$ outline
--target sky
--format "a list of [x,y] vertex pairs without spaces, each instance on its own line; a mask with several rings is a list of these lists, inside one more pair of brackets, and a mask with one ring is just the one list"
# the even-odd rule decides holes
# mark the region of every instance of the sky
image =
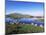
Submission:
[[40,2],[29,2],[17,1],[6,1],[6,14],[17,13],[19,13],[25,15],[25,14],[35,16],[43,16],[44,8],[44,3]]

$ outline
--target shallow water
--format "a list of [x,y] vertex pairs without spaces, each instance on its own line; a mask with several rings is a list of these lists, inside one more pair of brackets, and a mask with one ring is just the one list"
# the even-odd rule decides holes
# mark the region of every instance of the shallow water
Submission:
[[38,19],[36,18],[26,18],[16,19],[10,18],[6,18],[5,22],[6,21],[7,22],[11,21],[9,22],[18,22],[23,24],[23,23],[28,24],[35,23],[33,24],[42,25],[40,24],[44,25],[44,22],[38,21]]

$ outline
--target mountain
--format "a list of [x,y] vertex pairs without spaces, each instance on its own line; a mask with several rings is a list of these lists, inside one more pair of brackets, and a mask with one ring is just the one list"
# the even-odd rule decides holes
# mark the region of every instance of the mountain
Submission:
[[42,16],[38,16],[26,15],[17,13],[13,13],[5,16],[7,17],[18,18],[45,18]]
[[18,18],[28,18],[33,17],[33,16],[21,14],[17,13],[13,13],[13,14],[6,15],[6,17]]

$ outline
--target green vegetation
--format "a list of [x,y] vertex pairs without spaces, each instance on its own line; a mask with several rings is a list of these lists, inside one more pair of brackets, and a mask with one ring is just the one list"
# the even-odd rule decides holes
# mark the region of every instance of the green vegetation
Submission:
[[23,31],[29,33],[27,32],[34,33],[37,32],[35,33],[39,32],[43,32],[43,28],[42,28],[38,26],[31,25],[29,24],[30,25],[25,24],[24,25],[20,25],[21,29],[19,29],[20,31],[23,30]]
[[11,25],[6,24],[6,33],[8,34],[12,34],[23,33],[35,33],[36,31],[36,33],[40,32],[44,32],[44,30],[42,29],[45,29],[38,26],[35,26],[30,24],[26,25],[28,24],[9,24]]

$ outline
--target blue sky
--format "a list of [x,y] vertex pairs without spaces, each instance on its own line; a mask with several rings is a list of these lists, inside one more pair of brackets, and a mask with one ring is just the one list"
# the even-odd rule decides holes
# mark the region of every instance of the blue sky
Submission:
[[41,2],[42,3],[36,2],[29,2],[17,1],[7,1],[6,4],[6,14],[17,13],[23,14],[26,15],[24,14],[35,16],[43,16],[43,14],[44,10],[43,12],[44,8],[43,9],[44,4]]

